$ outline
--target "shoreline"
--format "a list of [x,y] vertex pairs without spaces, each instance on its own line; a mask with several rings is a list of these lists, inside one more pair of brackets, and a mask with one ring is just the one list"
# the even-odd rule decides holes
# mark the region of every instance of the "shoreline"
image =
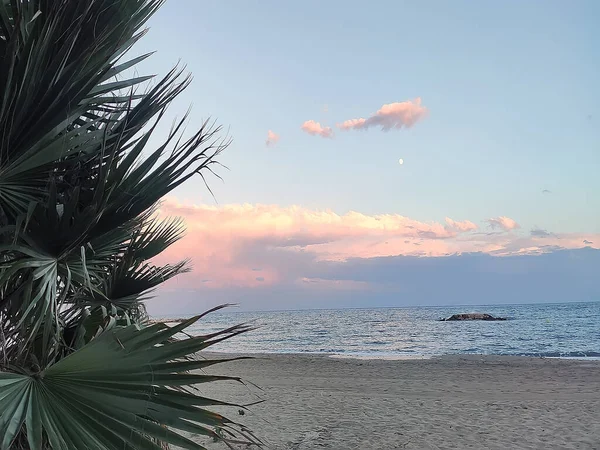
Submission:
[[[275,450],[348,449],[365,449],[384,450],[401,448],[416,450],[439,449],[600,449],[600,361],[594,361],[507,356],[455,355],[423,359],[399,360],[331,358],[326,355],[203,353],[212,357],[250,356],[256,358],[214,365],[205,374],[240,376],[246,384],[223,382],[200,386],[203,395],[236,403],[249,404],[261,399],[265,402],[253,406],[241,417],[236,409],[216,409],[234,421],[245,423],[269,448]],[[209,449],[226,449],[222,444],[198,440]]]
[[200,354],[210,355],[247,356],[255,357],[284,356],[311,357],[323,357],[336,359],[367,360],[403,361],[412,360],[428,360],[440,358],[482,357],[489,358],[513,358],[563,360],[570,361],[600,361],[600,356],[566,356],[524,355],[470,353],[434,354],[430,355],[420,354],[411,355],[403,354],[373,354],[359,353],[311,352],[239,352],[213,351],[205,351]]

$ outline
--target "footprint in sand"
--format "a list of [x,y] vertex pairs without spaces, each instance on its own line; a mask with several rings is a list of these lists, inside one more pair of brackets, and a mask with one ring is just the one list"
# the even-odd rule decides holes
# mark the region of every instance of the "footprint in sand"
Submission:
[[327,427],[323,427],[317,430],[305,432],[299,439],[293,442],[288,443],[290,450],[308,450],[312,449],[325,447],[331,443],[331,435],[330,431]]

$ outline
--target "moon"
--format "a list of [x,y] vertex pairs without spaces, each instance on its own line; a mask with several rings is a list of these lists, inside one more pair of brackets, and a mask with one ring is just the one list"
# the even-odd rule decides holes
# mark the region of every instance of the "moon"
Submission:
[[401,157],[398,161],[399,164],[402,165],[403,165],[404,161]]

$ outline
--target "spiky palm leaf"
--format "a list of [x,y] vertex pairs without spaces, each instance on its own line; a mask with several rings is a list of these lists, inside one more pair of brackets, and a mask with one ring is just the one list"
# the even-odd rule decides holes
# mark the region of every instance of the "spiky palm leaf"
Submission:
[[161,323],[144,328],[132,325],[106,331],[79,350],[60,360],[40,373],[0,373],[0,402],[4,408],[0,421],[0,446],[7,450],[23,425],[27,427],[27,439],[31,449],[41,449],[45,440],[55,449],[112,449],[135,450],[159,448],[152,438],[188,449],[203,449],[201,445],[173,431],[179,430],[216,439],[220,437],[211,427],[218,426],[228,431],[226,442],[233,442],[236,434],[242,435],[248,443],[255,439],[239,425],[218,414],[208,411],[204,407],[230,404],[200,396],[188,389],[175,389],[186,385],[226,380],[241,381],[237,378],[190,373],[190,370],[201,369],[222,361],[216,360],[190,360],[182,359],[191,353],[199,351],[221,340],[246,331],[247,327],[239,326],[218,334],[171,341],[174,335],[192,325],[199,317],[171,328]]
[[[222,429],[230,422],[220,416],[197,408],[212,403],[184,387],[213,378],[182,373],[208,364],[184,358],[215,342],[247,330],[236,326],[217,336],[179,340],[175,336],[193,321],[171,329],[162,324],[147,326],[143,301],[164,281],[188,269],[183,262],[158,267],[149,261],[178,240],[184,231],[180,220],[158,220],[154,214],[160,198],[193,176],[208,171],[228,142],[217,140],[218,129],[206,121],[190,139],[180,140],[184,119],[177,123],[157,149],[147,147],[166,106],[187,87],[191,79],[175,68],[145,93],[139,87],[151,77],[124,77],[149,54],[122,61],[130,47],[145,34],[144,23],[160,6],[163,0],[0,0],[0,412],[0,449],[28,445],[34,449],[90,448],[94,449],[157,448],[156,439],[190,448],[200,448],[176,433],[178,429],[220,438],[210,427]],[[242,431],[241,438],[251,441]]]

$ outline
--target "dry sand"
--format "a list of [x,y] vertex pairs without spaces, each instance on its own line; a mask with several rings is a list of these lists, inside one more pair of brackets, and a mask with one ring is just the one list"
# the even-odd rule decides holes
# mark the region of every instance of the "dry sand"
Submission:
[[[456,356],[421,360],[364,360],[294,355],[265,355],[256,360],[240,361],[214,367],[209,373],[241,375],[247,380],[262,387],[263,391],[230,383],[213,383],[203,394],[247,403],[262,397],[266,402],[252,407],[250,412],[240,417],[237,410],[227,411],[230,418],[246,424],[272,449],[503,449],[600,449],[600,362],[506,357]],[[208,443],[210,449],[225,448],[220,444]]]

